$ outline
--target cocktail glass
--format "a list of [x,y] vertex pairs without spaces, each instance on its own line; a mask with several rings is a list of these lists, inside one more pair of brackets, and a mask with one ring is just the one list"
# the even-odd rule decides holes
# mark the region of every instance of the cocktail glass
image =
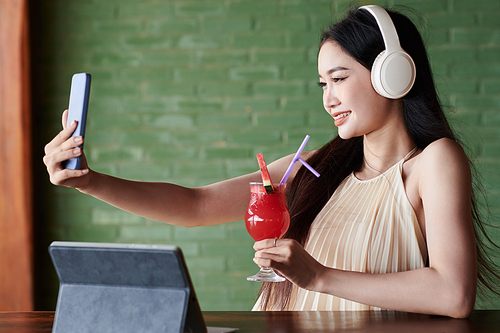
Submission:
[[[286,184],[281,184],[274,187],[275,192],[271,194],[267,194],[263,184],[264,183],[250,182],[251,197],[245,217],[245,222],[247,230],[251,236],[256,242],[264,239],[281,238],[288,229],[290,222],[290,217],[285,198],[285,192]],[[247,278],[247,280],[252,281],[279,282],[285,281],[284,278],[276,274],[272,268],[268,267],[261,267],[260,271],[256,274]]]

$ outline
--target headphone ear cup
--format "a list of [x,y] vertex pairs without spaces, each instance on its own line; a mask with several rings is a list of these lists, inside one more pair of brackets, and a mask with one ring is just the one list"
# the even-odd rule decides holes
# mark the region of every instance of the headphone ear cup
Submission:
[[385,92],[381,83],[381,65],[383,62],[383,60],[379,60],[384,57],[386,51],[384,50],[377,56],[373,63],[371,71],[371,79],[372,85],[375,91],[380,95],[384,97],[389,98]]
[[381,96],[392,99],[397,99],[406,95],[411,89],[415,81],[415,65],[411,57],[405,51],[397,51],[388,53],[384,50],[378,55],[373,64],[371,74],[372,85],[375,91]]

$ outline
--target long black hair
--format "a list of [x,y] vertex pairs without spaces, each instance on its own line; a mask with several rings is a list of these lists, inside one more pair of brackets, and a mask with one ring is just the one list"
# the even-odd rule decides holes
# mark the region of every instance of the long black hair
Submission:
[[[294,239],[304,246],[308,237],[311,224],[342,181],[354,171],[359,171],[363,162],[363,137],[357,137],[345,140],[337,136],[317,151],[307,162],[322,175],[318,179],[304,168],[300,168],[287,190],[287,200],[291,219],[290,228],[284,237]],[[410,92],[402,98],[404,121],[408,133],[417,146],[423,150],[431,143],[443,137],[458,141],[446,118],[436,90],[432,73],[424,43],[418,30],[408,17],[393,10],[387,10],[396,28],[402,48],[413,58],[417,71],[415,83]],[[320,47],[327,41],[334,41],[346,52],[370,71],[376,58],[385,48],[383,38],[375,19],[368,11],[352,7],[344,18],[322,32]],[[500,277],[493,263],[485,253],[488,248],[487,244],[494,245],[485,232],[476,200],[473,192],[472,207],[472,215],[475,229],[478,258],[478,275],[479,287],[484,287],[498,294],[492,282]],[[292,284],[287,281],[279,284],[263,283],[260,293],[262,309],[286,309],[289,303]]]

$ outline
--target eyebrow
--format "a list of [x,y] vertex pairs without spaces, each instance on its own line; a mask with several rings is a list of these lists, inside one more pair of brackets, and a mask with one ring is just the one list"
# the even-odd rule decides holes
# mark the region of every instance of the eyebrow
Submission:
[[349,69],[341,66],[336,66],[338,67],[335,67],[327,71],[327,74],[331,74],[338,71],[348,70]]
[[[349,70],[348,68],[340,66],[338,66],[328,70],[326,74],[329,75],[333,73],[338,71]],[[321,75],[318,76],[321,77]]]

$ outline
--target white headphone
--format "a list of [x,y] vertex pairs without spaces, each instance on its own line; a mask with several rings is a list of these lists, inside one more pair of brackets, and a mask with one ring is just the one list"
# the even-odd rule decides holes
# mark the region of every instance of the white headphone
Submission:
[[388,13],[382,7],[375,5],[361,6],[360,9],[365,9],[375,17],[384,40],[385,50],[378,55],[373,64],[371,72],[371,77],[372,85],[376,92],[382,96],[392,99],[397,99],[406,95],[412,87],[415,81],[416,72],[414,63],[410,55],[401,48],[398,36],[394,25]]

